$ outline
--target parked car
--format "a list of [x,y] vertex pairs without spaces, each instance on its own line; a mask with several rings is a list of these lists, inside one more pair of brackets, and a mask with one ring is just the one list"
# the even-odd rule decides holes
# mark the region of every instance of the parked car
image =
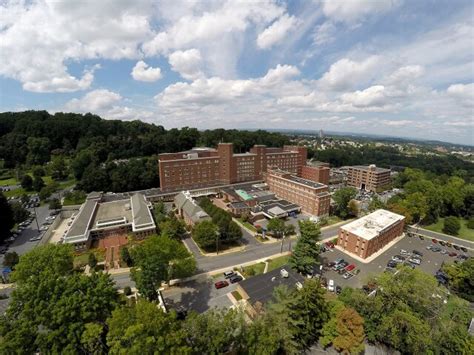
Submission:
[[2,245],[1,247],[0,245],[0,254],[5,254],[8,250],[8,246],[6,246]]
[[446,246],[451,247],[452,247],[452,244],[450,242],[446,242]]
[[340,286],[336,286],[335,289],[336,294],[338,295],[342,292],[342,288]]
[[449,252],[445,249],[443,249],[439,252],[442,254],[446,254]]
[[443,241],[439,241],[439,244],[443,246],[444,246],[447,244]]
[[353,270],[353,268],[354,270],[356,266],[353,264],[352,264],[348,266],[344,269],[349,272]]
[[340,258],[339,258],[335,260],[334,263],[336,265],[342,262],[344,262],[344,259]]
[[462,246],[460,248],[463,252],[467,252],[468,251],[467,248],[466,248]]
[[328,291],[333,292],[335,291],[335,287],[334,280],[330,279],[328,285]]
[[422,240],[424,240],[424,236],[420,235],[419,234],[419,238]]
[[395,268],[397,266],[397,262],[396,262],[392,260],[391,260],[387,263],[387,267],[391,268]]
[[442,249],[440,247],[434,246],[435,247],[431,248],[431,251],[434,252],[440,252]]
[[236,275],[234,271],[226,271],[228,272],[224,272],[223,274],[226,279],[228,279]]
[[411,254],[407,251],[403,249],[401,249],[400,252],[400,254],[406,256],[407,256]]
[[235,283],[242,281],[244,279],[239,275],[236,274],[229,279],[232,284]]
[[468,256],[463,254],[459,254],[457,257],[458,259],[463,260],[467,260],[469,257]]
[[419,256],[419,257],[423,257],[423,253],[420,252],[416,250],[414,250],[413,249],[412,254]]
[[392,260],[398,263],[400,263],[404,261],[405,259],[405,257],[398,255],[396,255],[392,257]]
[[453,246],[456,250],[460,250],[460,247],[457,245],[453,244]]
[[334,248],[334,243],[330,241],[329,241],[325,243],[326,246],[330,248]]
[[215,283],[215,287],[216,289],[220,289],[228,286],[230,284],[226,281],[219,281]]
[[412,258],[408,259],[409,262],[416,265],[420,265],[421,264],[421,260],[416,258]]
[[343,276],[344,279],[348,279],[352,277],[354,275],[348,272],[346,272]]
[[454,257],[457,256],[457,253],[455,252],[451,252],[448,254],[450,257]]
[[320,279],[320,283],[322,287],[326,288],[327,286],[327,278],[325,277],[321,277]]
[[434,243],[438,243],[438,240],[433,238],[432,241]]

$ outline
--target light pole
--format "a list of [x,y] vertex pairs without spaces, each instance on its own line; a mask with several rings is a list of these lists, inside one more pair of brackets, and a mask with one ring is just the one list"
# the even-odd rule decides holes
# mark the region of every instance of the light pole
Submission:
[[37,216],[36,208],[34,205],[33,207],[35,215],[35,220],[37,227],[38,235],[40,232],[40,228],[38,223]]
[[216,255],[218,255],[219,251],[219,232],[216,232]]

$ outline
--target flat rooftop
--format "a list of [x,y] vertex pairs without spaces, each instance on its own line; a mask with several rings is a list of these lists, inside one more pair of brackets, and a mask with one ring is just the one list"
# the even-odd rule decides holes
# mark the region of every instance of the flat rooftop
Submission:
[[356,220],[339,228],[356,235],[366,240],[370,240],[378,236],[385,230],[389,228],[398,222],[404,220],[405,217],[389,211],[381,209],[379,209],[370,214]]
[[97,212],[94,217],[91,229],[100,228],[97,224],[97,222],[111,221],[116,219],[118,220],[125,217],[127,223],[132,223],[132,212],[130,206],[130,199],[125,199],[111,202],[101,203],[98,204]]
[[289,180],[305,185],[312,188],[320,188],[326,186],[324,184],[301,178],[293,175],[292,174],[289,178]]
[[[354,169],[368,171],[370,170],[370,166],[368,164],[367,166],[363,165],[357,165],[355,166],[351,166],[349,167]],[[391,170],[389,169],[377,167],[375,167],[374,171],[378,173],[387,172],[391,172]]]
[[98,204],[98,200],[86,200],[84,204],[81,207],[75,219],[66,235],[65,239],[66,241],[72,237],[85,236],[91,224],[92,218]]

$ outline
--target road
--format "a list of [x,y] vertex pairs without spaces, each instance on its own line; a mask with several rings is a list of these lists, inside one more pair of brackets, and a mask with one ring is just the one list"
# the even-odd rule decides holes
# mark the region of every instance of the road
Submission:
[[[243,243],[245,247],[244,251],[213,256],[205,256],[200,253],[196,245],[189,236],[184,242],[192,252],[195,257],[197,265],[197,274],[242,264],[274,255],[280,253],[281,249],[281,243],[260,243],[248,232],[243,228]],[[111,275],[119,287],[130,286],[134,286],[130,278],[129,274],[121,274],[119,275]],[[321,239],[325,239],[336,236],[340,225],[333,227],[329,227],[321,232],[322,236]],[[295,240],[284,240],[283,251],[288,251],[295,244]]]
[[420,234],[429,238],[433,238],[442,240],[450,242],[450,243],[465,247],[474,250],[474,242],[462,239],[456,237],[452,237],[448,235],[442,233],[434,232],[429,230],[414,226],[409,226],[407,230]]

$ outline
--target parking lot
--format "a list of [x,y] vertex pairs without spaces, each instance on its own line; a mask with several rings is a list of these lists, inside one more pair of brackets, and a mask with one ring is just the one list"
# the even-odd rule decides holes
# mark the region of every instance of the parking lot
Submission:
[[[403,249],[410,253],[415,249],[423,254],[421,265],[415,267],[433,276],[443,263],[452,263],[458,258],[448,255],[449,251],[458,255],[463,254],[471,257],[474,255],[472,251],[464,252],[457,250],[452,247],[443,246],[433,243],[431,239],[425,238],[423,240],[418,237],[410,237],[406,236],[378,257],[368,264],[361,263],[347,254],[335,248],[321,254],[321,261],[325,264],[334,261],[339,258],[342,258],[350,264],[355,264],[360,273],[348,279],[344,279],[343,276],[332,270],[324,270],[322,276],[328,280],[333,279],[336,285],[343,287],[347,286],[359,288],[366,284],[369,278],[384,271],[391,258],[396,255],[400,255],[400,250]],[[433,244],[447,251],[447,253],[435,252],[425,249],[429,246]]]
[[187,310],[193,310],[200,313],[204,312],[214,307],[221,308],[228,308],[232,306],[232,303],[226,294],[235,290],[237,286],[237,283],[233,284],[229,283],[229,285],[220,289],[216,289],[215,284],[216,282],[226,280],[222,274],[217,277],[209,277],[203,276],[199,279],[182,283],[178,286],[173,286],[161,292],[168,307],[176,309],[183,308]]

